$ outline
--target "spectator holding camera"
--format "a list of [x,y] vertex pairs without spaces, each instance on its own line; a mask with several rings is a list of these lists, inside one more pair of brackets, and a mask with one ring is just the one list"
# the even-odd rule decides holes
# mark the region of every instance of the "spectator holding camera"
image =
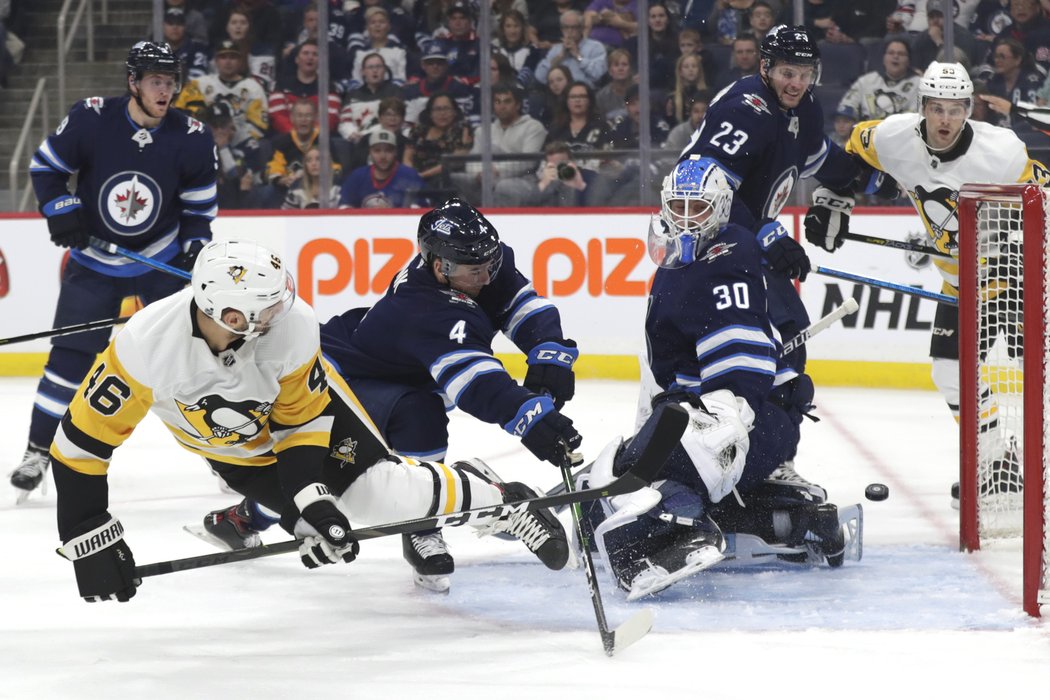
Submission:
[[551,142],[544,147],[544,159],[537,170],[535,178],[524,177],[503,179],[496,183],[496,198],[499,205],[511,207],[522,206],[566,207],[587,206],[588,190],[599,176],[595,171],[584,168],[573,161],[571,148],[566,142]]

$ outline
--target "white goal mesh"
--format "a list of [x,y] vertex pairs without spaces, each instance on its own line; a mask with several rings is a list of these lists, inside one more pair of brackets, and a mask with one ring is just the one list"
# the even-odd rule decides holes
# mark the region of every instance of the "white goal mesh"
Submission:
[[1046,361],[1050,353],[1046,332],[1048,273],[1046,264],[1048,237],[1047,197],[1042,189],[1035,185],[965,186],[960,195],[959,261],[960,265],[960,542],[971,551],[994,539],[1017,538],[1023,551],[1023,585],[1025,610],[1038,616],[1040,604],[1047,604],[1047,556],[1050,546],[1047,524],[1050,503],[1046,497],[1047,471],[1047,414]]

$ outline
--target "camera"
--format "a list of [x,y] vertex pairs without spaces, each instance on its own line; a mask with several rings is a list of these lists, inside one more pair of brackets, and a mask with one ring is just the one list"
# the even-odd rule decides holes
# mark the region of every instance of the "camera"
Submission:
[[574,179],[577,173],[577,169],[572,165],[568,163],[562,162],[557,165],[557,175],[560,180],[566,181]]

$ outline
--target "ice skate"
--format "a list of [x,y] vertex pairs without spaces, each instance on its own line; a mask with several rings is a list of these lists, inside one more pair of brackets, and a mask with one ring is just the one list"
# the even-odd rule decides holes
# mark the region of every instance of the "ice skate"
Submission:
[[[49,466],[50,458],[47,450],[30,443],[27,447],[20,464],[10,475],[10,483],[18,492],[16,499],[16,505],[20,505],[26,502],[33,491],[43,483]],[[47,491],[45,486],[42,492]]]
[[[479,535],[496,534],[503,532],[511,535],[522,541],[547,567],[553,570],[559,570],[565,567],[568,561],[569,549],[566,534],[561,524],[550,509],[542,509],[534,511],[528,510],[516,513],[479,528]],[[508,502],[538,497],[537,493],[529,487],[519,482],[508,482],[500,485],[504,493],[504,502]]]
[[677,582],[701,572],[723,560],[726,544],[720,529],[709,517],[703,516],[702,520],[684,530],[666,547],[648,556],[631,563],[624,571],[630,581],[621,580],[620,584],[627,589],[627,601],[632,601],[661,592]]
[[440,531],[420,533],[407,533],[402,535],[404,559],[413,567],[413,577],[415,584],[425,589],[446,594],[450,588],[449,576],[454,572],[454,561],[448,550],[447,545]]
[[245,500],[234,506],[210,512],[203,520],[203,529],[199,530],[186,527],[188,531],[222,549],[231,550],[243,549],[262,546],[260,533],[252,527],[252,517]]
[[767,477],[765,481],[769,484],[788,484],[801,489],[810,493],[817,502],[825,502],[827,499],[827,493],[825,489],[817,484],[810,481],[799,475],[794,468],[794,460],[784,462]]

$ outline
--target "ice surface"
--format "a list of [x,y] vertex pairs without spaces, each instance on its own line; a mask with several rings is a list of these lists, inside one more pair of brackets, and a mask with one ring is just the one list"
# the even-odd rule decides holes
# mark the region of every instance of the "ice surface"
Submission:
[[[957,513],[949,507],[948,489],[957,468],[956,428],[937,393],[818,388],[819,423],[805,423],[797,470],[823,485],[838,504],[861,502],[865,510],[865,557],[838,570],[782,567],[708,572],[645,602],[656,614],[653,632],[612,660],[603,655],[582,570],[548,571],[516,542],[476,538],[469,529],[445,530],[458,567],[448,597],[414,588],[396,537],[365,542],[357,563],[309,572],[289,555],[147,579],[131,603],[86,604],[77,597],[71,564],[55,556],[54,489],[17,509],[5,476],[0,490],[0,698],[188,698],[226,696],[257,698],[531,698],[567,693],[573,698],[694,698],[933,697],[970,698],[1041,692],[1050,676],[1050,633],[1020,611],[1020,577],[1013,551],[965,555],[957,552]],[[110,473],[111,511],[122,520],[139,564],[209,552],[208,546],[183,532],[181,527],[236,499],[219,491],[215,480],[197,458],[181,450],[151,417],[116,454]],[[505,478],[548,489],[559,481],[555,468],[539,463],[500,429],[453,414],[451,460],[474,455],[486,459]],[[636,388],[630,383],[583,381],[566,411],[584,434],[584,453],[593,458],[608,440],[632,427]],[[0,379],[0,415],[6,427],[0,470],[7,474],[22,454],[35,379]],[[616,626],[636,610],[602,578],[602,591],[611,625]],[[889,485],[890,499],[879,504],[862,500],[864,487],[873,480]],[[267,532],[266,541],[285,539],[281,532]]]

